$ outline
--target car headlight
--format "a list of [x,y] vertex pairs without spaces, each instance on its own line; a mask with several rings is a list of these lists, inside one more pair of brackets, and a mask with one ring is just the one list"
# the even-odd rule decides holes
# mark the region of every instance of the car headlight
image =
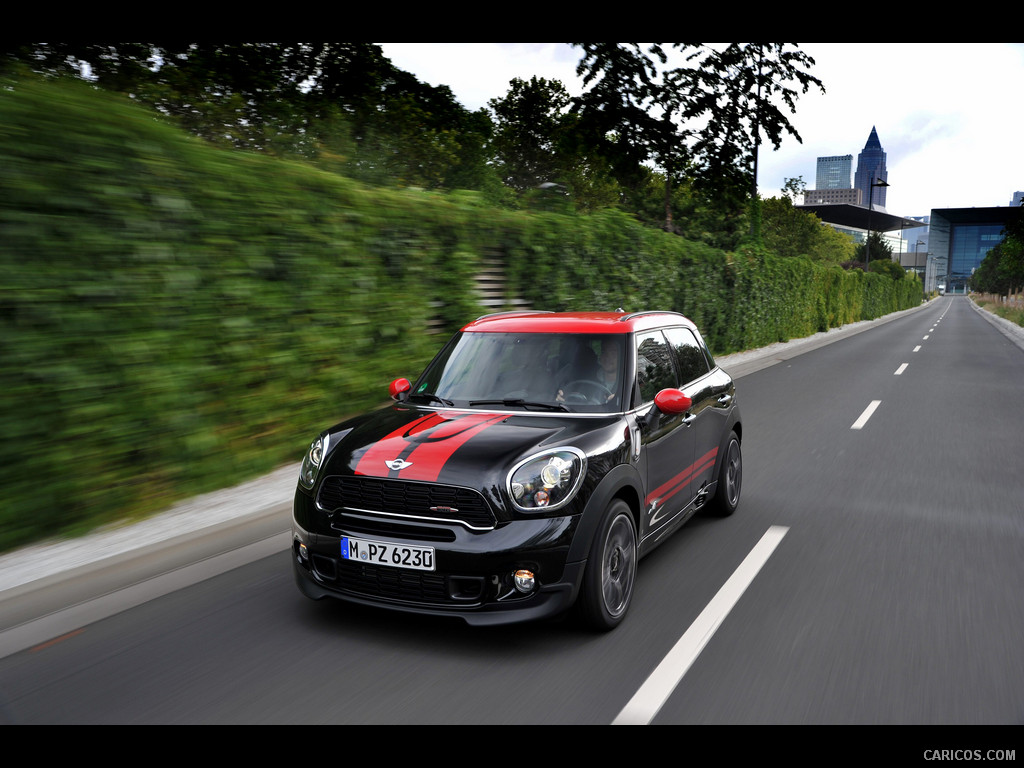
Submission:
[[555,509],[567,504],[578,490],[586,471],[586,457],[580,450],[570,447],[554,448],[526,459],[515,466],[509,473],[507,479],[507,489],[515,508],[524,511],[535,511]]
[[312,442],[309,449],[304,456],[300,470],[299,481],[300,485],[308,490],[313,487],[319,470],[326,455],[330,436],[325,434],[318,437]]

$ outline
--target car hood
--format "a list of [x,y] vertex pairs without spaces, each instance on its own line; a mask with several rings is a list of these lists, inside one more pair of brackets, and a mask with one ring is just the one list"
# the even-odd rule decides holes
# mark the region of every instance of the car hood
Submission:
[[596,418],[576,415],[515,413],[449,409],[431,409],[403,404],[398,404],[340,425],[332,430],[324,474],[354,474],[393,479],[441,483],[479,488],[502,484],[507,473],[517,461],[547,447],[574,445],[586,451],[589,436],[615,423],[619,418],[612,416]]

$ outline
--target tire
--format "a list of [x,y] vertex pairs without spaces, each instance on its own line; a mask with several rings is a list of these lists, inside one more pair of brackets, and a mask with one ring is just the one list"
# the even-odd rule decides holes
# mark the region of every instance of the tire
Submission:
[[592,628],[603,631],[614,629],[624,618],[631,602],[637,567],[637,553],[635,524],[629,507],[623,500],[614,500],[606,509],[592,543],[577,607],[584,622]]
[[709,507],[710,514],[720,517],[726,517],[732,514],[738,506],[740,498],[742,482],[742,454],[739,440],[735,432],[731,432],[719,470],[716,494]]

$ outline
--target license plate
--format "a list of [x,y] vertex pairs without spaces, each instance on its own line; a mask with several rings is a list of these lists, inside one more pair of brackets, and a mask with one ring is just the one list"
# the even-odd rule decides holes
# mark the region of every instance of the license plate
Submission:
[[341,558],[386,566],[431,571],[435,570],[433,547],[420,547],[373,541],[347,537],[341,537]]

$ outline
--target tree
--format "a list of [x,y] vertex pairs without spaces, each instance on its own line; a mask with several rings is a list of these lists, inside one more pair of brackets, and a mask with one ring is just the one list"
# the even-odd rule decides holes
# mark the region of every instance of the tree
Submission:
[[907,275],[906,270],[897,262],[890,259],[880,259],[878,260],[872,259],[868,270],[872,273],[889,275],[894,280],[904,279]]
[[0,64],[9,69],[14,62],[46,76],[68,75],[87,78],[98,87],[122,92],[170,117],[192,133],[217,144],[281,155],[296,155],[368,181],[448,188],[470,185],[488,186],[494,180],[484,150],[492,128],[485,112],[471,113],[458,103],[448,87],[427,85],[392,65],[376,44],[364,43],[150,43],[106,44],[43,43],[8,44],[0,49]]
[[[689,132],[683,125],[689,97],[686,80],[681,69],[663,69],[668,59],[660,43],[653,44],[645,51],[636,43],[572,43],[584,51],[577,70],[588,90],[574,101],[574,109],[581,117],[580,129],[610,162],[613,171],[623,187],[636,189],[648,178],[641,166],[650,159],[661,172],[664,180],[664,229],[672,231],[672,186],[686,176],[689,154],[687,148]],[[676,47],[692,45],[679,43]]]
[[700,43],[672,43],[676,59],[683,56],[683,64],[668,68],[668,57],[661,43],[651,44],[645,51],[637,43],[573,43],[584,51],[577,69],[588,89],[575,103],[587,126],[600,138],[615,136],[608,154],[616,159],[617,174],[651,161],[666,175],[666,229],[671,229],[670,189],[684,175],[692,175],[704,194],[725,205],[739,208],[747,199],[756,201],[757,157],[762,138],[768,138],[777,150],[785,132],[800,141],[800,136],[776,102],[794,112],[796,99],[813,85],[825,90],[820,81],[805,70],[814,64],[814,59],[784,43],[732,43],[719,50]]
[[[884,238],[880,232],[874,231],[870,231],[867,242],[870,246],[871,263],[877,260],[887,260],[891,261],[893,252],[891,244]],[[867,251],[865,243],[861,243],[856,245],[854,256],[855,261],[859,262],[862,269],[866,259]]]
[[506,184],[519,192],[535,189],[544,183],[564,183],[561,149],[565,127],[565,113],[570,103],[570,97],[561,82],[532,77],[529,82],[517,78],[511,79],[509,90],[504,97],[489,100],[488,105],[493,117],[495,128],[491,146],[501,177]]
[[798,199],[802,200],[806,190],[806,184],[800,175],[796,177],[784,179],[784,184],[781,190],[782,194],[795,205]]
[[815,64],[813,58],[798,50],[787,50],[787,43],[731,43],[721,51],[708,48],[696,55],[699,66],[695,69],[700,85],[692,116],[708,115],[708,125],[699,132],[695,152],[705,170],[722,170],[739,160],[750,160],[751,198],[757,195],[757,160],[762,137],[769,139],[776,150],[780,147],[784,131],[802,143],[802,138],[776,103],[777,99],[795,115],[797,98],[813,85],[825,92],[822,82],[805,70]]
[[854,259],[855,245],[851,238],[838,232],[821,221],[816,215],[797,209],[789,197],[767,198],[761,201],[762,219],[762,238],[765,246],[780,256],[808,258],[812,260],[837,264]]
[[[763,137],[769,139],[776,150],[780,147],[784,131],[802,143],[800,135],[776,103],[777,99],[795,115],[798,92],[806,93],[813,84],[825,92],[821,81],[804,70],[814,65],[814,59],[799,50],[788,50],[785,43],[731,43],[722,50],[707,48],[690,58],[699,64],[695,69],[699,83],[691,117],[707,116],[707,124],[698,134],[694,148],[697,176],[725,204],[737,204],[744,196],[741,191],[744,184],[749,185],[749,199],[754,208],[758,207],[757,178],[759,149]],[[752,237],[761,238],[757,226],[761,219],[759,211],[751,214]]]
[[505,97],[488,102],[494,125],[491,151],[501,179],[518,194],[522,204],[533,205],[532,200],[548,203],[552,195],[566,196],[576,211],[588,211],[613,205],[619,201],[619,187],[612,176],[609,164],[596,149],[582,140],[578,129],[579,117],[568,112],[571,99],[561,82],[534,77],[529,82],[514,78]]
[[987,254],[970,279],[971,288],[976,291],[1004,295],[1015,292],[1024,287],[1024,213],[1015,210],[1003,231],[1004,239]]

